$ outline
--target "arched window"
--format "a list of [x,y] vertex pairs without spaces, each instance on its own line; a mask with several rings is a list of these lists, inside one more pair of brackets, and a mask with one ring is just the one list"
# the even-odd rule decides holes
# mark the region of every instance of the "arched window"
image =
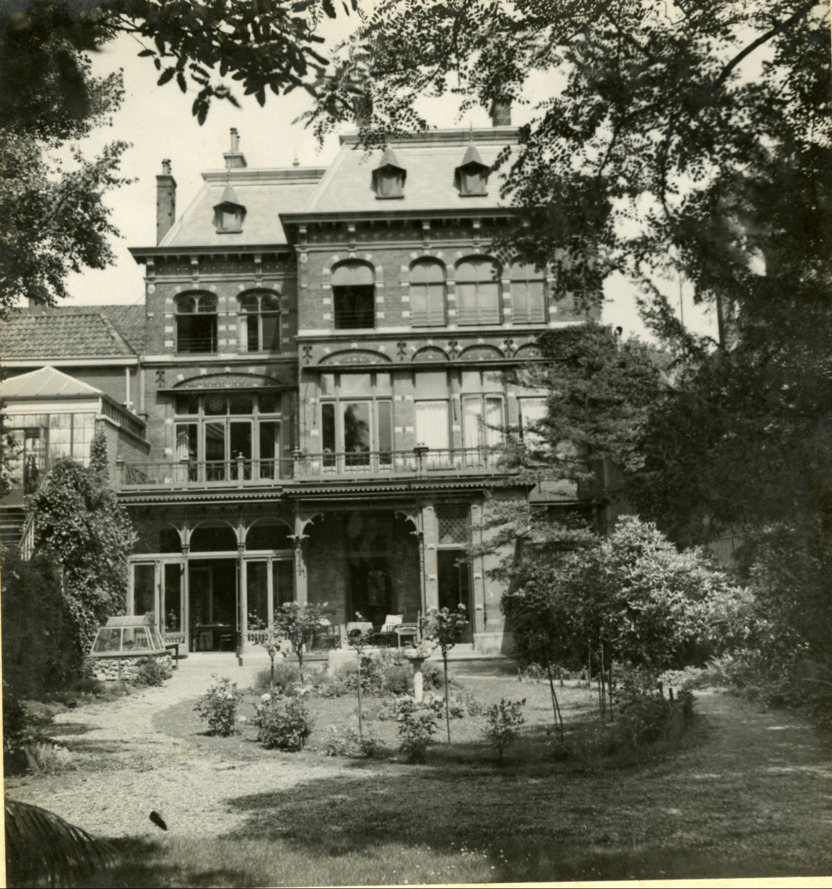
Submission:
[[415,326],[444,326],[446,322],[445,311],[445,275],[444,266],[436,260],[425,259],[416,261],[411,267],[410,284],[411,323]]
[[456,289],[457,319],[459,324],[499,324],[501,319],[500,308],[500,289],[499,266],[495,261],[485,257],[473,257],[459,262],[456,268]]
[[240,341],[242,350],[246,352],[278,351],[280,344],[280,301],[278,295],[268,292],[251,292],[239,297],[240,325]]
[[334,325],[335,329],[371,328],[375,327],[375,285],[373,268],[369,264],[356,261],[348,261],[339,264],[333,269],[332,283]]
[[545,306],[545,281],[543,272],[530,263],[516,260],[511,264],[510,277],[510,287],[512,306],[512,316],[514,323],[519,324],[540,323],[545,322],[546,315]]
[[217,298],[214,294],[198,293],[181,295],[176,300],[176,351],[182,353],[211,353],[217,350]]

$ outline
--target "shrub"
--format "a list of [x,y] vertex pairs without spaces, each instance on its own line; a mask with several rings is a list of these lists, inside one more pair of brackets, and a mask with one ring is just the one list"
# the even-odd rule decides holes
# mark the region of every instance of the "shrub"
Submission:
[[258,739],[266,749],[278,749],[292,751],[302,750],[312,730],[312,722],[304,703],[304,695],[298,695],[282,698],[268,694],[263,695],[255,708],[254,724],[258,727]]
[[171,663],[169,658],[147,657],[142,659],[134,684],[141,686],[160,686],[172,677],[172,670]]
[[204,695],[199,698],[194,708],[208,724],[210,733],[225,737],[234,734],[237,729],[237,709],[239,701],[242,697],[242,693],[237,690],[237,684],[228,678],[219,678],[213,675],[215,682]]
[[337,726],[333,725],[329,729],[329,736],[322,749],[323,754],[329,756],[354,757],[372,757],[378,754],[381,745],[377,739],[368,737],[360,737],[355,729],[349,728],[342,732]]
[[35,743],[30,749],[31,758],[37,769],[48,774],[52,774],[76,768],[73,753],[66,748],[54,742]]
[[486,712],[486,724],[483,730],[488,742],[497,750],[498,761],[502,762],[505,750],[511,745],[519,733],[519,728],[526,721],[521,711],[525,704],[525,699],[518,701],[512,701],[501,698],[500,702],[489,707]]
[[2,706],[3,716],[3,747],[5,752],[12,753],[48,740],[47,731],[53,721],[53,716],[46,708],[30,703],[24,703],[19,700],[4,682]]
[[[427,746],[432,742],[432,738],[437,729],[436,714],[436,709],[427,704],[419,704],[410,696],[399,696],[396,700],[396,718],[401,750],[411,762],[424,760]],[[441,712],[442,701],[439,702]]]
[[[296,686],[300,684],[300,672],[297,664],[290,662],[277,662],[274,667],[274,692],[279,695],[291,694]],[[254,685],[255,689],[271,690],[271,677],[270,670],[264,670],[258,674]]]

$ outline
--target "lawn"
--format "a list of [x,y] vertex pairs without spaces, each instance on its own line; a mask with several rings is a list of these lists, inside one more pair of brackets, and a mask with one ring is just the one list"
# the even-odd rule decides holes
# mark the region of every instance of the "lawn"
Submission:
[[[830,785],[830,769],[820,770],[805,745],[805,725],[778,722],[729,696],[706,695],[704,711],[684,738],[624,756],[594,755],[590,737],[597,726],[597,697],[579,681],[557,688],[569,731],[583,733],[585,755],[554,763],[549,752],[552,715],[548,686],[505,678],[465,676],[460,679],[456,698],[486,706],[502,698],[526,699],[523,735],[500,766],[481,732],[485,717],[464,715],[451,721],[452,744],[439,732],[424,764],[408,764],[396,756],[396,729],[383,698],[365,698],[366,730],[383,744],[379,759],[342,758],[336,776],[320,767],[335,762],[322,754],[332,725],[357,725],[355,697],[308,699],[316,727],[303,753],[268,752],[257,745],[251,725],[232,738],[208,737],[193,711],[179,706],[159,713],[156,725],[166,733],[190,738],[198,752],[233,762],[268,761],[292,770],[295,781],[291,787],[229,797],[230,811],[245,814],[243,825],[220,838],[166,837],[158,841],[121,840],[130,864],[108,879],[112,886],[218,886],[516,882],[586,880],[748,878],[831,874],[829,796],[815,798],[820,775]],[[799,756],[812,762],[788,762],[790,740],[801,741]],[[253,711],[254,694],[240,712]],[[725,736],[726,721],[737,735]]]

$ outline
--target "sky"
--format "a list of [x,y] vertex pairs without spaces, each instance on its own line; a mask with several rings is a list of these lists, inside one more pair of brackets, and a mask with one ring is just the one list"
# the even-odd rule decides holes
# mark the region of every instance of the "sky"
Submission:
[[[124,35],[93,54],[93,72],[100,76],[122,68],[125,91],[123,105],[113,116],[113,126],[99,128],[80,145],[85,154],[94,155],[108,142],[118,138],[132,144],[122,159],[122,174],[135,180],[104,198],[112,210],[112,221],[123,237],[110,239],[117,262],[106,270],[89,270],[70,276],[69,287],[73,304],[144,303],[143,267],[134,261],[127,248],[155,245],[156,175],[161,172],[161,160],[169,158],[177,185],[177,218],[183,214],[202,186],[202,171],[224,169],[223,152],[230,150],[230,128],[236,127],[249,168],[289,167],[297,157],[301,165],[326,165],[334,158],[339,142],[334,135],[319,149],[310,131],[294,120],[310,107],[311,99],[303,89],[282,97],[269,94],[262,109],[253,97],[237,96],[242,108],[215,99],[205,122],[201,127],[191,113],[194,92],[183,94],[174,83],[156,87],[157,73],[150,58],[137,58],[142,47],[134,38]],[[622,327],[625,334],[650,339],[635,310],[634,288],[617,274],[606,281],[602,322]],[[467,112],[461,118],[445,98],[421,108],[431,124],[441,127],[491,126],[486,108]],[[700,307],[694,307],[689,293],[684,293],[684,317],[686,324],[697,332],[715,335],[716,319]],[[534,101],[551,93],[551,82],[541,78],[534,82],[531,105],[514,107],[511,122],[520,125],[532,114]],[[322,32],[330,45],[345,37],[358,20],[342,15]],[[675,305],[679,306],[679,284],[674,282],[668,290]]]

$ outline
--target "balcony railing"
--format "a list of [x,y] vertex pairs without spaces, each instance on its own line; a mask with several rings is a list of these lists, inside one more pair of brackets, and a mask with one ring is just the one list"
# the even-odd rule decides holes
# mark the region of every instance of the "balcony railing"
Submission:
[[511,472],[502,452],[495,448],[441,449],[419,447],[406,451],[327,452],[315,454],[295,453],[291,459],[275,460],[249,460],[241,457],[224,461],[209,461],[151,462],[139,464],[117,463],[119,488],[136,490],[157,488],[186,489],[201,489],[225,487],[252,487],[275,486],[294,481],[331,481],[399,477],[433,478],[450,475]]

